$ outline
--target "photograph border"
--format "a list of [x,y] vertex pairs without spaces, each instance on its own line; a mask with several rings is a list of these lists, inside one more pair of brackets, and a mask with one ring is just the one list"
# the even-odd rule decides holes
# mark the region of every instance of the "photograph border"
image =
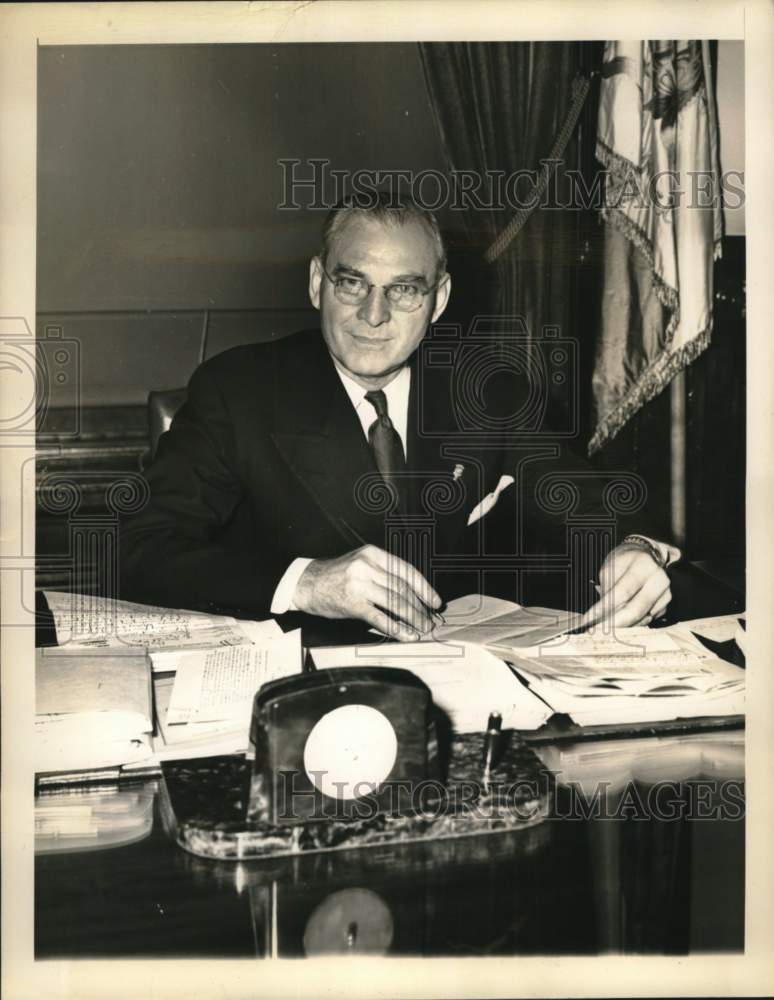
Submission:
[[[34,489],[15,486],[34,473],[34,445],[29,435],[5,436],[0,449],[0,620],[2,624],[2,987],[4,997],[74,997],[413,996],[620,996],[767,995],[774,991],[774,960],[770,957],[774,907],[772,763],[774,751],[771,620],[772,500],[774,473],[774,405],[772,401],[774,286],[771,277],[774,212],[770,96],[774,91],[774,6],[767,1],[618,3],[565,0],[538,2],[415,0],[316,1],[295,3],[6,4],[0,10],[0,234],[0,321],[19,320],[35,331],[36,123],[36,51],[38,45],[232,42],[595,39],[606,37],[692,37],[744,39],[746,120],[747,274],[748,373],[747,574],[748,645],[746,924],[744,955],[693,955],[677,958],[616,956],[473,959],[323,959],[269,962],[217,960],[33,961],[33,767],[30,744],[34,709],[34,549],[27,534]],[[8,412],[24,405],[26,389],[0,372],[0,389]]]

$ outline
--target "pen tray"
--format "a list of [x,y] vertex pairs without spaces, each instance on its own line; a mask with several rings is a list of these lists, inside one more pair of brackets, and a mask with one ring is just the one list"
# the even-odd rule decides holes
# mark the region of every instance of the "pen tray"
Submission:
[[233,755],[164,763],[161,787],[162,813],[166,832],[179,846],[199,857],[236,861],[340,850],[501,833],[535,826],[548,816],[554,780],[535,753],[511,731],[505,731],[499,759],[486,784],[480,780],[485,734],[466,734],[450,739],[446,782],[436,784],[437,795],[424,811],[401,815],[382,813],[363,819],[323,819],[296,825],[275,826],[245,819],[247,791],[253,764],[243,756]]

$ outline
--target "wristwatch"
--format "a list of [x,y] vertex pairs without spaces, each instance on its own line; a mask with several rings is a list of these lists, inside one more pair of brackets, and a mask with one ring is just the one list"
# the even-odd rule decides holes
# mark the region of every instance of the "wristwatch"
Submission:
[[621,544],[628,545],[638,548],[650,555],[660,569],[665,569],[674,560],[670,558],[671,552],[663,550],[651,540],[645,536],[637,534],[631,534],[626,536]]

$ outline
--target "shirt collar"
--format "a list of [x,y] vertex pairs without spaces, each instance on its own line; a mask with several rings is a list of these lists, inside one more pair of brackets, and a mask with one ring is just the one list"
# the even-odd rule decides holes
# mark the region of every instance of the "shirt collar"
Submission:
[[[387,400],[388,412],[397,413],[400,407],[407,404],[410,382],[410,368],[405,364],[392,381],[383,388]],[[370,409],[371,405],[365,398],[365,394],[368,390],[361,386],[348,374],[334,364],[342,384],[348,395],[354,407],[357,411],[364,402]]]

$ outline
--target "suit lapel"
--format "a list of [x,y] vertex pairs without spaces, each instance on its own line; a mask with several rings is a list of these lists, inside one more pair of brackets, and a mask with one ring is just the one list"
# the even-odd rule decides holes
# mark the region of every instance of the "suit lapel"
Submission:
[[[453,551],[460,531],[465,525],[468,511],[477,501],[470,496],[477,491],[477,473],[465,456],[458,453],[453,440],[459,435],[449,390],[448,372],[439,375],[426,369],[420,372],[421,352],[417,352],[412,360],[412,378],[409,404],[407,438],[408,442],[408,464],[412,474],[412,511],[434,516],[437,541],[444,551]],[[464,468],[459,484],[454,475],[455,465]]]
[[[373,457],[352,404],[342,385],[320,333],[315,332],[282,363],[276,375],[275,398],[276,430],[272,436],[284,460],[349,548],[371,543],[385,548],[384,510],[370,509],[356,495],[356,487],[362,477],[378,475]],[[448,373],[418,372],[418,351],[411,362],[412,371],[407,427],[408,512],[434,517],[437,544],[444,551],[453,552],[469,513],[484,494],[485,472],[463,446],[456,446],[459,433],[449,391]],[[457,465],[464,468],[459,484],[455,482],[454,470]]]
[[275,404],[278,430],[272,435],[275,443],[291,470],[350,548],[369,543],[384,546],[383,514],[367,508],[356,496],[356,486],[361,477],[377,473],[371,452],[356,414],[336,372],[321,335],[317,334],[306,349],[299,350],[294,357],[292,370],[278,372]]

